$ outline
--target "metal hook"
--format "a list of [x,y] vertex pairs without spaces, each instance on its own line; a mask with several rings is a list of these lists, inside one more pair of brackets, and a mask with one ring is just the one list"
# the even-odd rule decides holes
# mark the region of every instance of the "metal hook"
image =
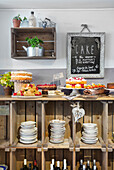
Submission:
[[81,24],[82,28],[83,27],[81,31],[81,33],[86,29],[89,31],[87,32],[91,32],[90,29],[89,29],[87,24]]

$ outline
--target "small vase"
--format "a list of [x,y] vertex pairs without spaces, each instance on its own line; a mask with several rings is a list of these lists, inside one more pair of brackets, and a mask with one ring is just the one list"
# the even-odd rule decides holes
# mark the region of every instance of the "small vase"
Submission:
[[5,96],[12,95],[12,89],[9,87],[3,87]]
[[20,27],[20,22],[22,21],[14,19],[13,20],[13,26],[16,27]]

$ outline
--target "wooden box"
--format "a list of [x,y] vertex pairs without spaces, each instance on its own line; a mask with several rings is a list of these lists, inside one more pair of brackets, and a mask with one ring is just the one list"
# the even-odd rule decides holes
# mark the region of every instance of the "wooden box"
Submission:
[[[36,27],[32,28],[11,28],[11,57],[15,59],[56,59],[56,29],[54,28],[39,28]],[[40,39],[44,41],[44,44],[42,45],[44,48],[45,52],[43,57],[35,56],[31,57],[27,57],[27,53],[26,52],[23,48],[22,46],[26,46],[27,47],[29,46],[26,40],[25,41],[26,37],[32,38],[34,37],[36,36]]]

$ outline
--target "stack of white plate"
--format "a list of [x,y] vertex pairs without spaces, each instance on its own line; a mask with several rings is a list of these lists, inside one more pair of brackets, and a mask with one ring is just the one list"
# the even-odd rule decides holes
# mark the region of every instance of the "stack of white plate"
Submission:
[[29,144],[33,143],[37,141],[37,131],[36,122],[32,121],[25,121],[27,122],[23,122],[21,123],[20,134],[20,142],[25,144]]
[[51,127],[50,132],[51,130],[50,142],[55,143],[60,143],[64,142],[65,127],[65,121],[61,120],[52,120],[51,122],[50,120],[50,125]]
[[97,142],[98,138],[97,139],[98,131],[97,124],[91,123],[84,123],[83,125],[83,129],[84,131],[82,133],[82,137],[81,138],[84,143],[91,144],[95,144]]

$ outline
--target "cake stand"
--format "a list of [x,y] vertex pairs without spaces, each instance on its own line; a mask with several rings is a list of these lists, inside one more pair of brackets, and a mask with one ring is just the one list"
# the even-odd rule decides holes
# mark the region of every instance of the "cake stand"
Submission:
[[86,89],[84,88],[72,88],[60,87],[60,89],[71,90],[73,91],[70,93],[70,96],[75,96],[80,94]]

